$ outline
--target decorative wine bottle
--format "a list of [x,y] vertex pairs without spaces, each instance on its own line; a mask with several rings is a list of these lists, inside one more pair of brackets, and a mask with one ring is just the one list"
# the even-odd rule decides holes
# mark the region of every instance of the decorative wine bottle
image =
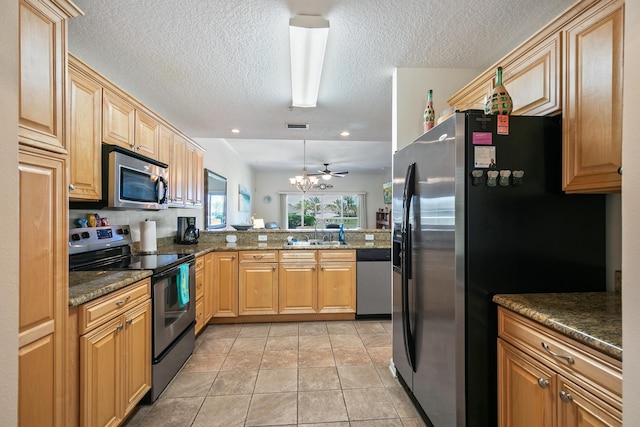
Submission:
[[513,103],[509,94],[503,84],[502,77],[503,70],[501,66],[496,69],[496,82],[494,89],[487,99],[485,106],[485,113],[493,115],[507,115],[511,113],[513,108]]
[[432,97],[433,95],[433,91],[429,89],[427,96],[427,102],[426,107],[424,113],[424,131],[426,132],[430,129],[434,127],[435,121],[435,112],[433,106],[433,101]]

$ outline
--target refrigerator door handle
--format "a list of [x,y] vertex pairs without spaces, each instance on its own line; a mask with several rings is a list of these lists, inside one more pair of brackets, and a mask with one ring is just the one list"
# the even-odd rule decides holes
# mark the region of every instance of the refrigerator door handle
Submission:
[[403,330],[405,350],[409,364],[412,370],[416,373],[415,358],[415,342],[412,330],[410,306],[412,306],[409,296],[409,282],[411,278],[411,273],[412,265],[411,260],[412,256],[411,251],[411,233],[410,212],[411,202],[414,194],[415,182],[415,165],[417,164],[413,163],[408,166],[403,192],[403,210],[402,233],[402,247],[401,251],[402,257],[402,314]]

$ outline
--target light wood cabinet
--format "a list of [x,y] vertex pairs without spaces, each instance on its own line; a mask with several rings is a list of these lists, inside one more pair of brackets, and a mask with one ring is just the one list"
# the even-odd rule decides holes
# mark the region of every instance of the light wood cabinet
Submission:
[[135,146],[135,107],[130,103],[112,91],[104,88],[103,95],[103,114],[102,131],[103,129],[102,142],[119,146],[129,150],[134,150]]
[[196,297],[196,322],[195,333],[198,334],[202,330],[205,325],[204,305],[205,287],[205,256],[201,256],[196,259],[195,265]]
[[318,313],[356,313],[356,259],[354,250],[318,250],[319,267],[318,272]]
[[136,110],[135,115],[135,148],[136,152],[147,157],[154,159],[158,158],[160,131],[160,124],[153,118],[147,114],[139,110]]
[[124,289],[81,306],[79,311],[80,351],[80,424],[85,427],[100,426],[118,426],[151,387],[151,318],[150,279],[146,279]]
[[278,314],[278,262],[277,251],[244,251],[239,253],[239,315],[269,315]]
[[213,298],[212,317],[238,317],[238,252],[212,252],[213,260],[213,273],[212,280]]
[[566,47],[564,64],[563,141],[563,189],[567,192],[619,192],[621,188],[621,177],[618,172],[621,164],[622,125],[624,4],[623,0],[601,1],[570,23],[565,30]]
[[213,289],[214,261],[214,257],[213,253],[209,253],[204,256],[204,317],[205,324],[209,322],[213,315],[213,301],[214,296]]
[[82,14],[73,4],[66,1],[30,0],[20,0],[19,5],[18,27],[19,35],[19,68],[18,137],[21,144],[29,145],[64,154],[67,148],[65,132],[65,106],[67,42],[67,34],[66,19]]
[[542,426],[571,427],[584,426],[622,426],[622,369],[620,362],[501,307],[498,310],[498,414],[500,427]]
[[185,158],[186,140],[165,126],[160,128],[159,157],[160,161],[169,165],[168,172],[168,202],[171,207],[185,207],[185,187],[186,181],[184,176],[185,172]]
[[70,179],[69,192],[69,199],[73,201],[98,200],[102,199],[101,133],[102,111],[102,87],[98,82],[85,75],[81,70],[76,68],[75,62],[69,61],[69,175]]
[[316,251],[298,250],[286,251],[288,250],[279,251],[279,314],[313,314],[317,313],[318,286],[317,271]]
[[68,259],[66,238],[68,223],[68,214],[66,198],[66,156],[48,153],[30,147],[20,146],[18,174],[19,178],[19,235],[19,384],[19,418],[21,426],[64,426],[65,355],[64,348],[68,298]]
[[186,188],[185,207],[197,207],[202,206],[203,200],[204,179],[203,158],[203,151],[193,144],[187,142],[185,148],[185,172]]

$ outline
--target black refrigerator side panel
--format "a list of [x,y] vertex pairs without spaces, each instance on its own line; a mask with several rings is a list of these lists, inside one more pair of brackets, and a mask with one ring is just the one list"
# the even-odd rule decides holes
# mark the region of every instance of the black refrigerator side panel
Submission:
[[[496,344],[497,334],[497,309],[490,299],[497,293],[603,291],[605,286],[605,201],[602,195],[566,195],[561,190],[561,159],[562,153],[561,124],[559,118],[509,116],[509,135],[491,134],[491,144],[495,149],[495,170],[520,170],[525,172],[520,182],[509,179],[507,186],[487,186],[487,168],[480,183],[468,178],[466,197],[466,252],[467,306],[466,310],[467,362],[467,426],[497,426]],[[467,143],[467,177],[471,176],[477,147],[473,142],[486,141],[473,133],[487,131],[480,128],[477,115],[469,114]],[[495,117],[491,117],[490,130],[496,130]]]

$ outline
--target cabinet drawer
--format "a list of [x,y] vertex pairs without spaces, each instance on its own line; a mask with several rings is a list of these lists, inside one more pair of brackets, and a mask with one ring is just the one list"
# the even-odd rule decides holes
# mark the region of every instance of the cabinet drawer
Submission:
[[81,306],[79,312],[79,333],[83,334],[127,310],[141,301],[150,298],[151,280],[152,279],[148,278],[143,280]]
[[339,261],[341,262],[346,261],[356,261],[356,254],[355,250],[318,250],[318,261]]
[[315,261],[316,259],[316,250],[302,250],[292,249],[290,250],[283,250],[279,251],[279,261],[291,262],[304,261],[302,262]]
[[204,269],[200,269],[202,270],[196,270],[195,276],[196,298],[197,299],[199,299],[203,297],[204,293],[204,288],[205,276]]
[[203,269],[204,267],[204,256],[199,256],[201,257],[197,257],[195,261],[195,271],[197,272]]
[[239,254],[239,260],[241,263],[246,262],[278,262],[278,255],[277,251],[241,251]]
[[[621,404],[622,386],[622,376],[621,363],[612,358],[519,315],[499,307],[498,316],[498,333],[500,337],[520,348],[526,353],[547,364],[557,371],[579,382],[583,386],[602,398],[615,404]],[[552,355],[551,352],[571,358],[572,362],[564,358]]]

